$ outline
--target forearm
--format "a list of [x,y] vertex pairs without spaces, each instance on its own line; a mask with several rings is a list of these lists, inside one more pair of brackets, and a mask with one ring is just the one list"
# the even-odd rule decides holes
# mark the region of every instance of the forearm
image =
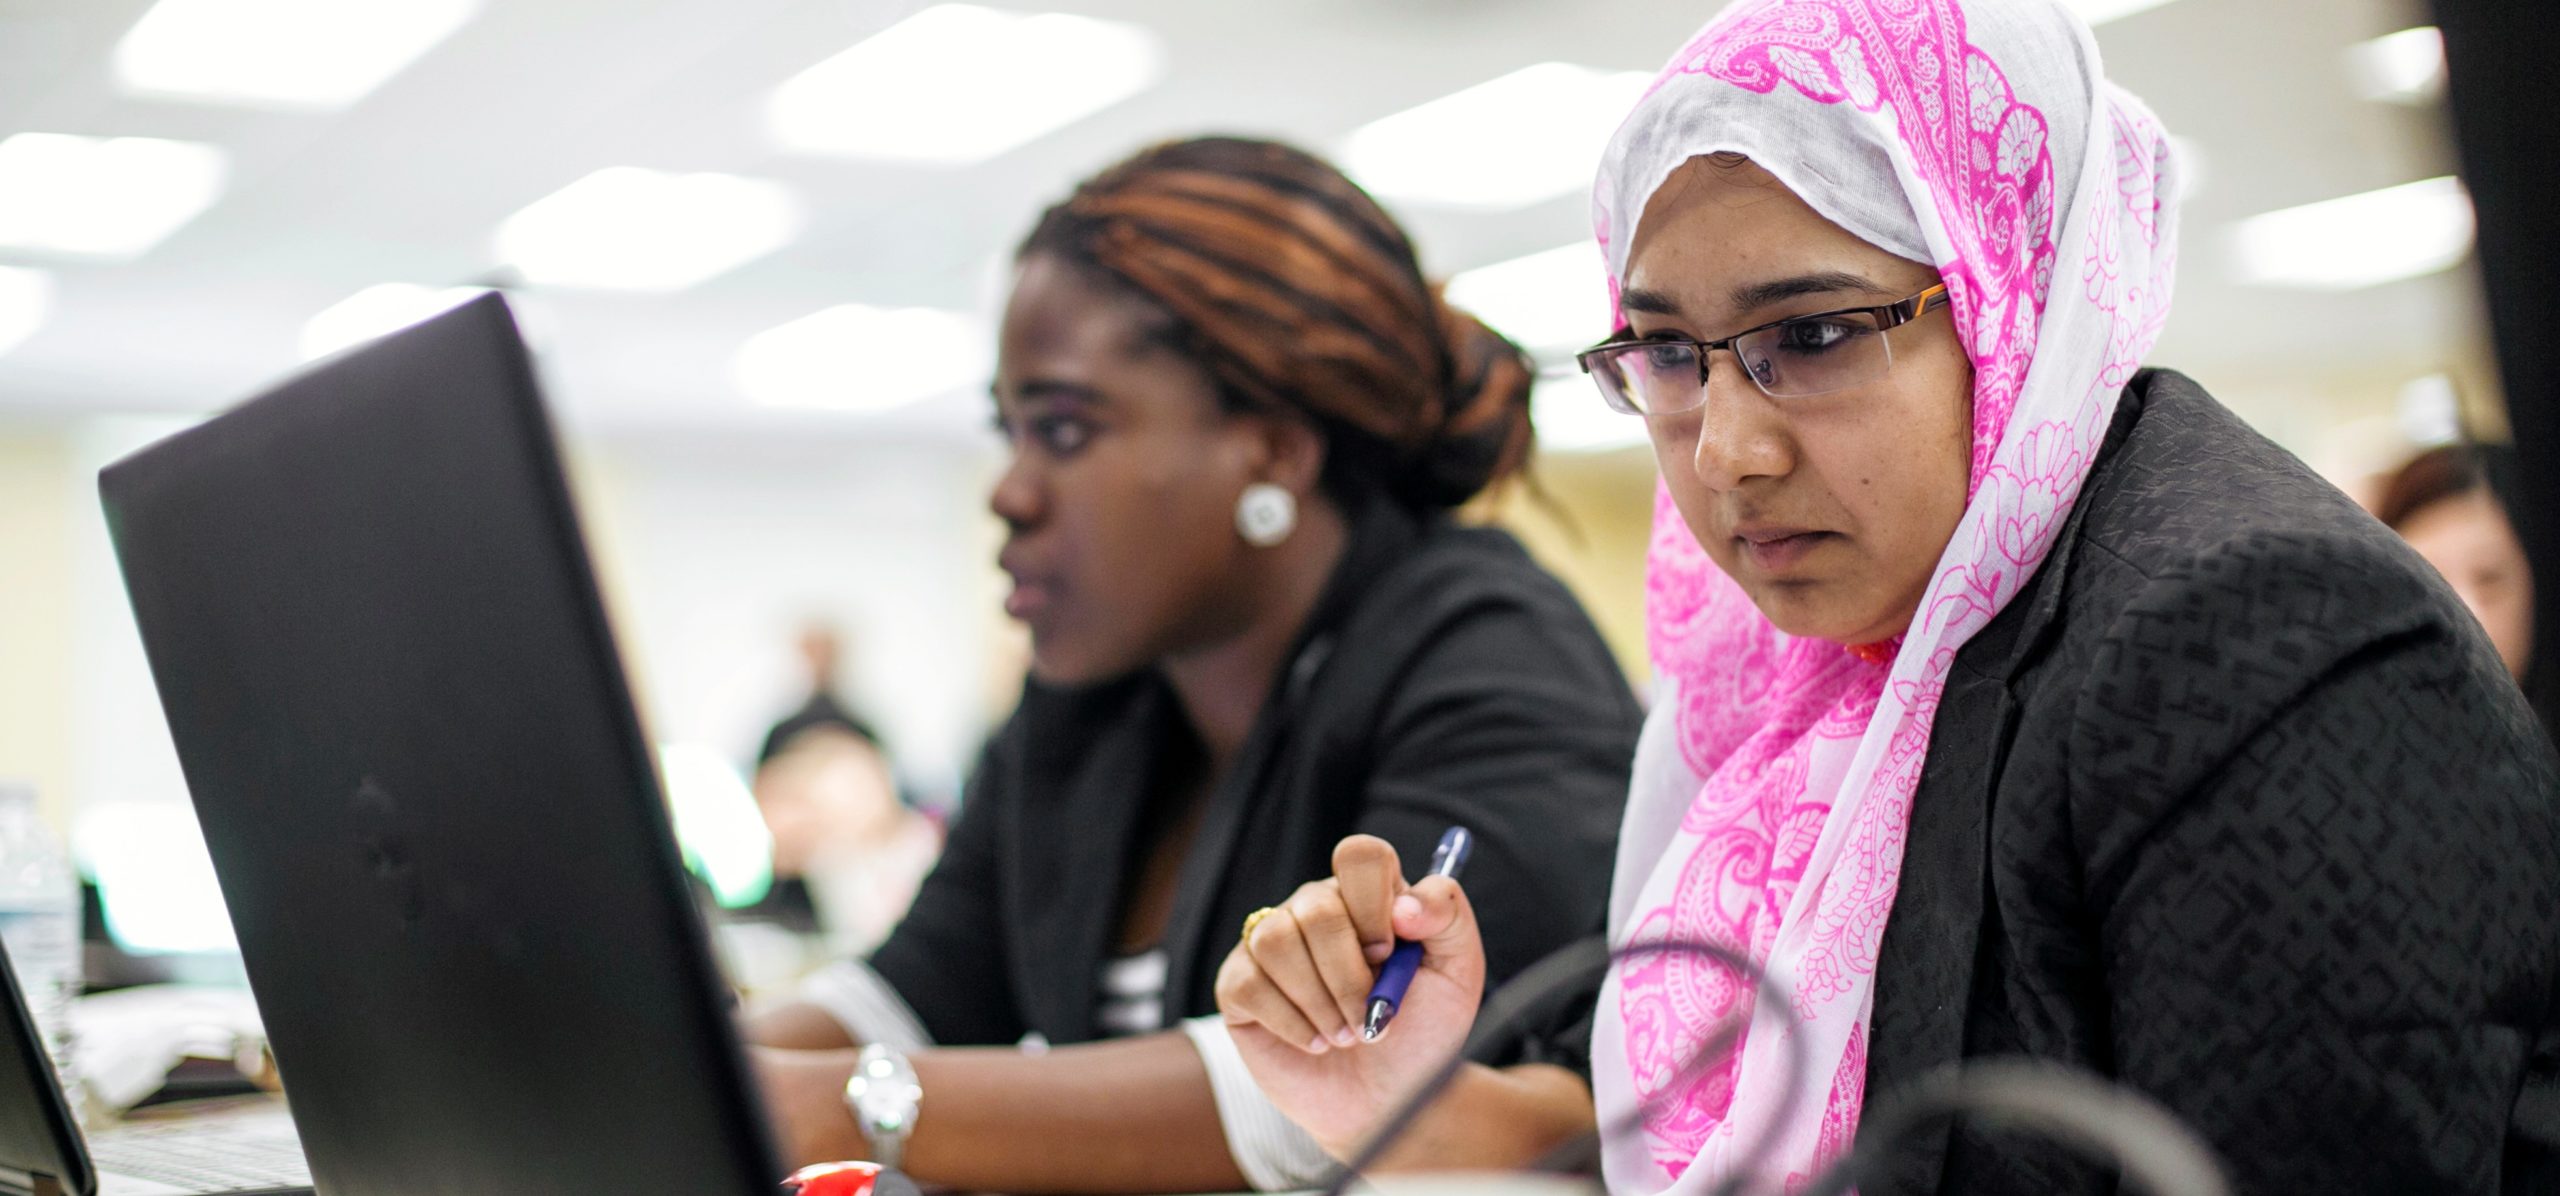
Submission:
[[1595,1127],[1593,1098],[1583,1079],[1569,1070],[1546,1064],[1528,1064],[1500,1069],[1469,1063],[1373,1167],[1373,1171],[1508,1170],[1528,1166]]
[[[905,1147],[904,1169],[924,1182],[960,1189],[1017,1192],[1188,1192],[1241,1189],[1246,1183],[1229,1155],[1205,1068],[1185,1036],[1173,1031],[1125,1041],[1066,1047],[1031,1056],[1011,1048],[956,1048],[918,1052],[912,1058],[924,1096],[914,1134]],[[778,1118],[797,1127],[785,1144],[794,1164],[866,1156],[867,1146],[838,1097],[825,1115]],[[821,1102],[851,1073],[854,1052],[812,1054],[803,1060],[814,1072],[782,1099]]]
[[746,1041],[755,1045],[806,1051],[842,1050],[861,1046],[836,1017],[817,1005],[804,1001],[791,1001],[756,1011],[742,1021],[741,1028]]

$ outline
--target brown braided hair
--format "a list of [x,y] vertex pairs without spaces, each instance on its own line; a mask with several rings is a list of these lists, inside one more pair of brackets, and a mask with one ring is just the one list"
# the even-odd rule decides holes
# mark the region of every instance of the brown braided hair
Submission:
[[1454,507],[1526,465],[1533,443],[1528,407],[1534,364],[1518,347],[1445,300],[1423,276],[1410,239],[1374,200],[1335,168],[1304,151],[1266,140],[1206,137],[1156,145],[1096,175],[1043,215],[1016,255],[1053,254],[1150,301],[1170,317],[1172,344],[1207,367],[1230,411],[1303,413],[1328,437],[1325,488],[1349,510],[1365,494],[1381,490],[1412,507]]

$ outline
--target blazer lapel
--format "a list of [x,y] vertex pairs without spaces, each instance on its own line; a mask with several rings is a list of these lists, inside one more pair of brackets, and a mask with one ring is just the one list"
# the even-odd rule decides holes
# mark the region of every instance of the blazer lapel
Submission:
[[[2020,719],[2011,684],[2046,641],[2059,632],[2066,582],[2088,501],[2141,404],[2139,388],[2129,392],[2082,493],[2033,579],[1996,618],[1958,652],[1935,718],[1921,779],[1914,796],[1899,887],[1880,952],[1871,1013],[1866,1093],[1870,1103],[1892,1099],[1894,1090],[1965,1057],[1967,1018],[1972,1007],[1989,886],[1990,825],[1994,797]],[[1957,1126],[1938,1120],[1894,1148],[1872,1192],[1940,1192],[1946,1153]]]
[[1221,900],[1231,883],[1230,866],[1244,833],[1258,810],[1301,808],[1269,790],[1290,778],[1281,761],[1316,681],[1330,659],[1340,631],[1374,582],[1407,555],[1423,531],[1416,517],[1382,498],[1373,498],[1355,521],[1352,538],[1274,685],[1230,772],[1218,785],[1182,868],[1164,940],[1168,953],[1167,994],[1170,1011],[1178,994],[1196,991],[1206,970],[1222,962],[1231,946],[1234,926],[1208,924],[1213,913],[1234,903]]
[[[1987,885],[1986,855],[1990,792],[2017,712],[2002,680],[1957,665],[1942,696],[1920,785],[1914,797],[1901,880],[1880,952],[1870,1024],[1867,1088],[1869,1105],[1891,1099],[1896,1089],[1964,1056],[1966,1016],[1971,1004]],[[1952,1127],[1932,1122],[1887,1155],[1890,1181],[1867,1189],[1900,1192],[1936,1192]]]
[[[1024,881],[1008,891],[1009,925],[1015,928],[1011,956],[1026,1025],[1056,1042],[1078,1042],[1093,1038],[1097,978],[1113,941],[1138,818],[1146,808],[1170,714],[1169,697],[1158,684],[1144,684],[1109,724],[1090,729],[1066,785],[1021,805],[1016,872]],[[1075,983],[1057,983],[1059,977],[1078,978]]]

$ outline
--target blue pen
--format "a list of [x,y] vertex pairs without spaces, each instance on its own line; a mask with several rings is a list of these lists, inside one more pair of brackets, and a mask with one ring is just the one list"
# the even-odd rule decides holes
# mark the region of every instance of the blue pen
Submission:
[[[1399,940],[1380,969],[1369,996],[1363,1034],[1364,1041],[1375,1041],[1381,1037],[1396,1012],[1419,968],[1423,954],[1421,943]],[[1453,826],[1445,830],[1435,850],[1428,875],[1456,878],[1471,853],[1473,836],[1465,827]]]

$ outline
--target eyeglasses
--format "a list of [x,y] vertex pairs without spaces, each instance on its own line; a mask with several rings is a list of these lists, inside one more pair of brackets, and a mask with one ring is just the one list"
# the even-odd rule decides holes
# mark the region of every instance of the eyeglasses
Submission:
[[1940,283],[1894,304],[1833,311],[1775,321],[1716,341],[1664,338],[1607,342],[1583,351],[1575,357],[1584,372],[1591,375],[1611,408],[1632,415],[1662,415],[1691,410],[1704,402],[1713,350],[1730,351],[1762,392],[1773,398],[1807,397],[1845,389],[1885,375],[1892,358],[1885,332],[1948,304],[1946,287]]

